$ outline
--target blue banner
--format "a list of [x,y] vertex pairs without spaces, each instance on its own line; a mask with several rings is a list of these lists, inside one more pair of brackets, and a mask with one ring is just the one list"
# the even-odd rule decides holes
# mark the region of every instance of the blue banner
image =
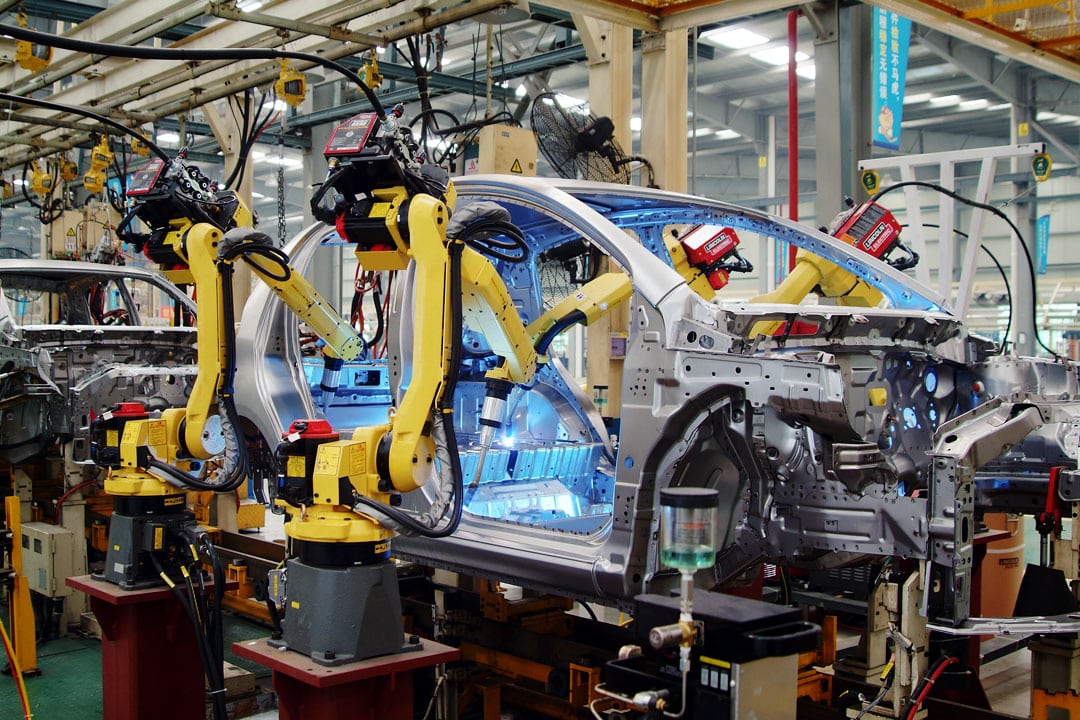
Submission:
[[1045,274],[1047,270],[1049,242],[1050,236],[1050,214],[1038,216],[1036,227],[1036,272],[1039,274]]
[[911,20],[874,6],[873,13],[872,87],[873,101],[873,145],[887,150],[899,150],[907,65],[911,27]]

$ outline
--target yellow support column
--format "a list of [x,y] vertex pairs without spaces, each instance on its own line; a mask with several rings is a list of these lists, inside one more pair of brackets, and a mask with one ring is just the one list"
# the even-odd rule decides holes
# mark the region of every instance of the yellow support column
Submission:
[[14,571],[14,576],[9,609],[9,625],[19,666],[24,676],[41,674],[37,662],[34,615],[32,609],[28,582],[23,572],[22,555],[22,537],[19,499],[15,495],[5,499],[5,515],[8,527],[12,534],[11,566]]

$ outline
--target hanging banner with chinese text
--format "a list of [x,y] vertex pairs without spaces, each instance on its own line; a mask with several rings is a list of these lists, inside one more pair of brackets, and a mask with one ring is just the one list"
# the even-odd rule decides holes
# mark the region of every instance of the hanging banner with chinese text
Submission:
[[873,12],[872,87],[873,104],[872,109],[873,126],[872,141],[874,146],[890,150],[899,150],[904,94],[911,26],[911,20],[874,6]]
[[1045,274],[1047,270],[1050,233],[1050,214],[1038,216],[1036,224],[1036,272],[1039,274]]

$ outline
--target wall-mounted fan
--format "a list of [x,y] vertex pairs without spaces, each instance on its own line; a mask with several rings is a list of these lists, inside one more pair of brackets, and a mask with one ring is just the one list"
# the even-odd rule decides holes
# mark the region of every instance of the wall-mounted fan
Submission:
[[610,118],[593,116],[585,104],[564,107],[552,93],[542,93],[534,99],[531,114],[531,121],[541,152],[561,177],[628,184],[636,163],[645,168],[648,187],[655,187],[653,171],[650,163],[643,157],[625,155],[614,138],[614,124]]

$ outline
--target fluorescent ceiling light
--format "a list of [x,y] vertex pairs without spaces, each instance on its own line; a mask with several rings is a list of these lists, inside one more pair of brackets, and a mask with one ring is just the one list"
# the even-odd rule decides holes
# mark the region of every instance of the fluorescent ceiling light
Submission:
[[519,98],[523,98],[527,93],[527,87],[523,84],[519,84],[515,90],[515,97]]
[[1036,117],[1036,121],[1043,122],[1049,122],[1057,124],[1071,123],[1078,120],[1077,116],[1068,114],[1063,114],[1047,111],[1042,111],[1037,113]]
[[252,12],[256,11],[262,7],[264,3],[260,0],[241,0],[235,4],[238,10]]
[[980,98],[978,99],[963,101],[958,104],[958,109],[962,111],[971,111],[989,108],[989,100]]
[[905,105],[912,104],[922,103],[930,101],[932,97],[931,93],[927,92],[905,95],[903,102]]
[[1009,103],[999,103],[1001,104],[991,105],[985,109],[992,111],[997,111],[1009,109],[1012,105]]
[[769,38],[742,27],[734,28],[718,28],[701,34],[700,39],[707,43],[732,49],[744,49],[769,43]]
[[630,118],[630,128],[632,132],[640,132],[642,127],[642,118],[639,116],[634,116]]
[[166,132],[157,134],[157,143],[178,143],[180,139],[178,134],[170,132]]
[[712,134],[715,131],[710,128],[705,128],[703,127],[690,130],[687,134],[687,138],[694,137],[701,137]]
[[952,95],[948,95],[936,97],[932,97],[929,101],[930,104],[937,107],[942,107],[956,105],[961,102],[960,96],[954,94]]
[[741,137],[740,133],[728,128],[727,128],[716,131],[715,137],[721,140],[726,140],[733,139]]
[[[788,48],[784,46],[775,46],[751,53],[751,57],[765,63],[776,66],[784,65],[788,63]],[[796,50],[795,57],[796,62],[801,62],[809,59],[808,55]]]
[[808,80],[816,80],[816,65],[812,64],[803,64],[797,67],[795,74]]

